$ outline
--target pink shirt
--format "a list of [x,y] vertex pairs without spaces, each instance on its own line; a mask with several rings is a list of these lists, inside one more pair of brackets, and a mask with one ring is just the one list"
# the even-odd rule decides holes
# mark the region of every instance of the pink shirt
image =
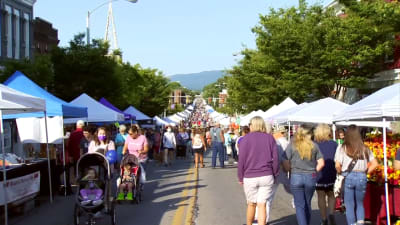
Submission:
[[127,146],[129,154],[132,154],[139,158],[141,160],[143,160],[147,158],[147,154],[141,155],[139,157],[139,150],[144,150],[144,146],[148,144],[147,142],[147,138],[143,135],[138,136],[136,139],[134,139],[130,136],[128,134],[127,140],[126,138],[125,144],[127,144]]

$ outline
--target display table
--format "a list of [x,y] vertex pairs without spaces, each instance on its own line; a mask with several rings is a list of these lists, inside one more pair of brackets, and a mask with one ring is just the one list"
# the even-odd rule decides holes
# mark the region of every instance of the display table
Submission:
[[[386,218],[385,191],[385,187],[372,183],[368,183],[367,186],[364,202],[365,214],[365,218],[371,220],[374,224],[379,225],[386,225],[387,223]],[[400,216],[400,188],[398,187],[389,186],[389,203],[390,215],[393,217]],[[396,221],[391,221],[394,222]]]
[[[50,192],[49,189],[48,164],[48,160],[39,160],[33,163],[25,164],[24,164],[20,166],[14,167],[7,169],[6,174],[6,178],[9,179],[17,178],[23,176],[33,173],[37,171],[40,171],[40,195],[49,195]],[[55,185],[56,179],[54,174],[55,168],[55,160],[51,160],[50,163],[52,174],[52,178],[53,184],[52,183],[53,194],[57,187]],[[0,167],[0,181],[3,181],[3,171]]]

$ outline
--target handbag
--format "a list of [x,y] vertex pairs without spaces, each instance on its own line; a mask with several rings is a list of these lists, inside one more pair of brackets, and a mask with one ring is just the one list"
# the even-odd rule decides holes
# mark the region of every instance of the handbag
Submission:
[[346,176],[342,175],[344,173],[350,173],[353,169],[357,162],[357,161],[353,159],[350,164],[346,170],[347,171],[342,172],[342,174],[337,174],[337,176],[334,185],[334,195],[336,198],[342,196],[343,192],[343,188],[344,182]]

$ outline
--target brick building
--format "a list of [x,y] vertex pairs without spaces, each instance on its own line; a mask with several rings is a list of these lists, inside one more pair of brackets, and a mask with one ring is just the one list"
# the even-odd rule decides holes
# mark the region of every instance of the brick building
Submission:
[[33,37],[35,49],[34,50],[35,54],[46,54],[51,51],[52,47],[57,46],[59,42],[58,37],[58,30],[54,28],[53,27],[51,23],[41,18],[38,17],[37,16],[33,22],[34,32]]

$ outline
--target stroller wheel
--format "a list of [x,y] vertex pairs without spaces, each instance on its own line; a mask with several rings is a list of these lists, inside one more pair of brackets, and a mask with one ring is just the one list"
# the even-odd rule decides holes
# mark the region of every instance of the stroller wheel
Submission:
[[81,214],[79,206],[75,204],[74,215],[74,225],[79,225],[80,223],[80,218]]
[[112,203],[110,212],[111,222],[112,225],[116,225],[116,214],[115,205],[116,204]]

